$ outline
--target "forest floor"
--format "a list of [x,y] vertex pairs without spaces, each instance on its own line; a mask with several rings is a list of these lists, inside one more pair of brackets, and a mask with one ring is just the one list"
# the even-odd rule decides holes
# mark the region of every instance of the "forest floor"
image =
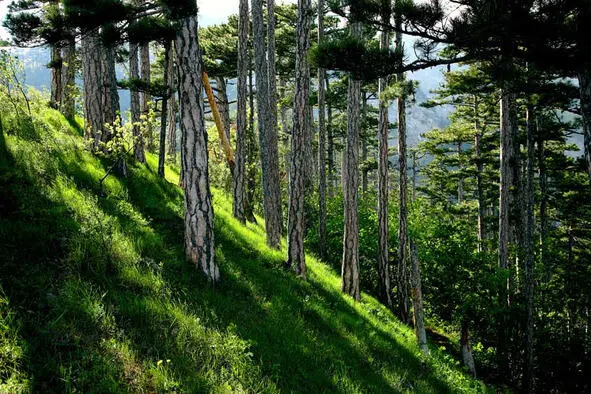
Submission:
[[79,124],[68,123],[55,111],[38,107],[34,115],[35,129],[0,136],[0,392],[309,392],[415,392],[420,393],[485,392],[491,389],[470,378],[451,355],[433,345],[428,359],[418,351],[412,329],[400,323],[391,312],[365,293],[359,303],[341,294],[339,273],[311,256],[307,256],[309,278],[305,282],[283,267],[286,252],[266,248],[263,221],[243,226],[231,216],[231,203],[222,191],[214,190],[216,249],[222,280],[215,288],[183,257],[183,193],[177,185],[178,173],[168,166],[165,180],[156,176],[157,157],[148,153],[147,164],[130,164],[129,178],[108,177],[101,194],[98,185],[110,163],[86,151]]

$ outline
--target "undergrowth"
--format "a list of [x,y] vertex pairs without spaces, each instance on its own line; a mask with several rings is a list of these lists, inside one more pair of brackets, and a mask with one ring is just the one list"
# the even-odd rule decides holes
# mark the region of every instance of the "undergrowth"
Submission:
[[109,177],[104,183],[105,196],[99,195],[99,181],[111,163],[87,152],[78,123],[68,123],[54,110],[39,108],[34,115],[35,131],[23,136],[16,133],[0,136],[0,392],[336,392],[410,392],[431,393],[487,391],[481,383],[468,377],[453,358],[434,346],[428,359],[418,351],[412,330],[398,322],[392,313],[366,294],[358,304],[341,294],[337,272],[308,255],[309,280],[304,282],[282,267],[286,252],[272,250],[266,247],[263,223],[242,225],[231,216],[231,203],[223,193],[214,189],[216,256],[221,269],[222,282],[214,288],[183,257],[183,203],[176,170],[166,169],[166,180],[157,177],[157,157],[148,153],[146,165],[129,162],[129,178]]

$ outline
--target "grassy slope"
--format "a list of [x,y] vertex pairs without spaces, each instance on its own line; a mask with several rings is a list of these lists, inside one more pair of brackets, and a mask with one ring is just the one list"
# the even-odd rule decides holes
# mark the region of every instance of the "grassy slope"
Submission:
[[110,177],[106,183],[107,197],[98,197],[98,180],[104,174],[106,163],[86,152],[79,134],[53,110],[41,110],[37,120],[38,135],[0,138],[0,392],[32,391],[107,392],[143,391],[218,392],[238,391],[275,392],[473,392],[482,390],[481,384],[466,377],[450,357],[433,348],[433,356],[427,361],[417,352],[412,331],[398,322],[388,310],[366,294],[359,304],[340,294],[338,273],[308,256],[309,279],[306,283],[282,268],[285,254],[265,247],[263,226],[250,224],[244,227],[231,217],[231,204],[221,192],[214,192],[217,255],[223,280],[214,290],[182,256],[182,193],[175,185],[178,175],[168,168],[166,181],[156,177],[156,157],[148,155],[148,166],[132,164],[129,179]]

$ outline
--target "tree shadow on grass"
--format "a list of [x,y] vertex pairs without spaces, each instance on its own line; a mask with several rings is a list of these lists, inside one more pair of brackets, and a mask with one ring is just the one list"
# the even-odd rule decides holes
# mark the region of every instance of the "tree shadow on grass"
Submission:
[[[166,281],[183,295],[183,301],[196,311],[215,312],[215,318],[204,316],[217,330],[234,325],[241,337],[252,343],[252,349],[259,358],[265,374],[272,377],[282,390],[314,391],[333,390],[345,387],[357,387],[364,391],[396,391],[407,389],[404,375],[417,373],[434,392],[450,391],[445,383],[426,373],[422,361],[374,323],[362,316],[344,300],[340,293],[327,290],[324,283],[315,281],[305,282],[282,269],[283,258],[262,250],[253,250],[250,237],[243,232],[234,230],[227,211],[221,212],[220,204],[216,205],[216,215],[227,220],[216,220],[216,241],[218,253],[222,252],[225,258],[221,266],[223,281],[214,291],[194,290],[200,279],[196,279],[192,267],[178,266],[163,273]],[[158,232],[166,234],[165,242],[182,243],[182,221],[176,214],[176,219],[171,218],[164,207],[143,207],[143,199],[134,197],[133,189],[147,191],[155,184],[149,179],[144,179],[140,188],[129,187],[131,199],[139,210],[151,217],[168,218],[181,224],[178,234],[161,227],[167,220],[153,223]],[[400,383],[389,381],[379,373],[380,369],[403,376]],[[393,358],[401,359],[392,367],[387,367]],[[149,193],[157,196],[160,191],[153,188]],[[373,333],[373,340],[367,338],[368,333]]]

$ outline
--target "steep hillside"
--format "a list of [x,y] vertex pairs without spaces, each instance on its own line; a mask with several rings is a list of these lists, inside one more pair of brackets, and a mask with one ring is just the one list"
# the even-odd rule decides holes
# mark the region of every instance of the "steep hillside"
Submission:
[[148,156],[148,165],[131,165],[129,179],[107,178],[104,197],[97,186],[109,163],[86,152],[79,125],[70,125],[55,111],[42,108],[36,116],[36,131],[0,137],[0,392],[246,392],[417,392],[421,393],[478,392],[486,388],[465,375],[452,358],[433,347],[431,359],[424,359],[416,349],[412,330],[400,324],[387,309],[365,294],[359,304],[339,292],[339,274],[309,256],[309,280],[305,282],[283,269],[284,253],[267,249],[261,224],[242,226],[231,217],[231,203],[220,191],[214,191],[217,256],[224,281],[213,289],[196,269],[183,260],[182,241],[183,230],[181,190],[176,186],[178,174],[169,167],[166,181],[157,177],[155,156]]

